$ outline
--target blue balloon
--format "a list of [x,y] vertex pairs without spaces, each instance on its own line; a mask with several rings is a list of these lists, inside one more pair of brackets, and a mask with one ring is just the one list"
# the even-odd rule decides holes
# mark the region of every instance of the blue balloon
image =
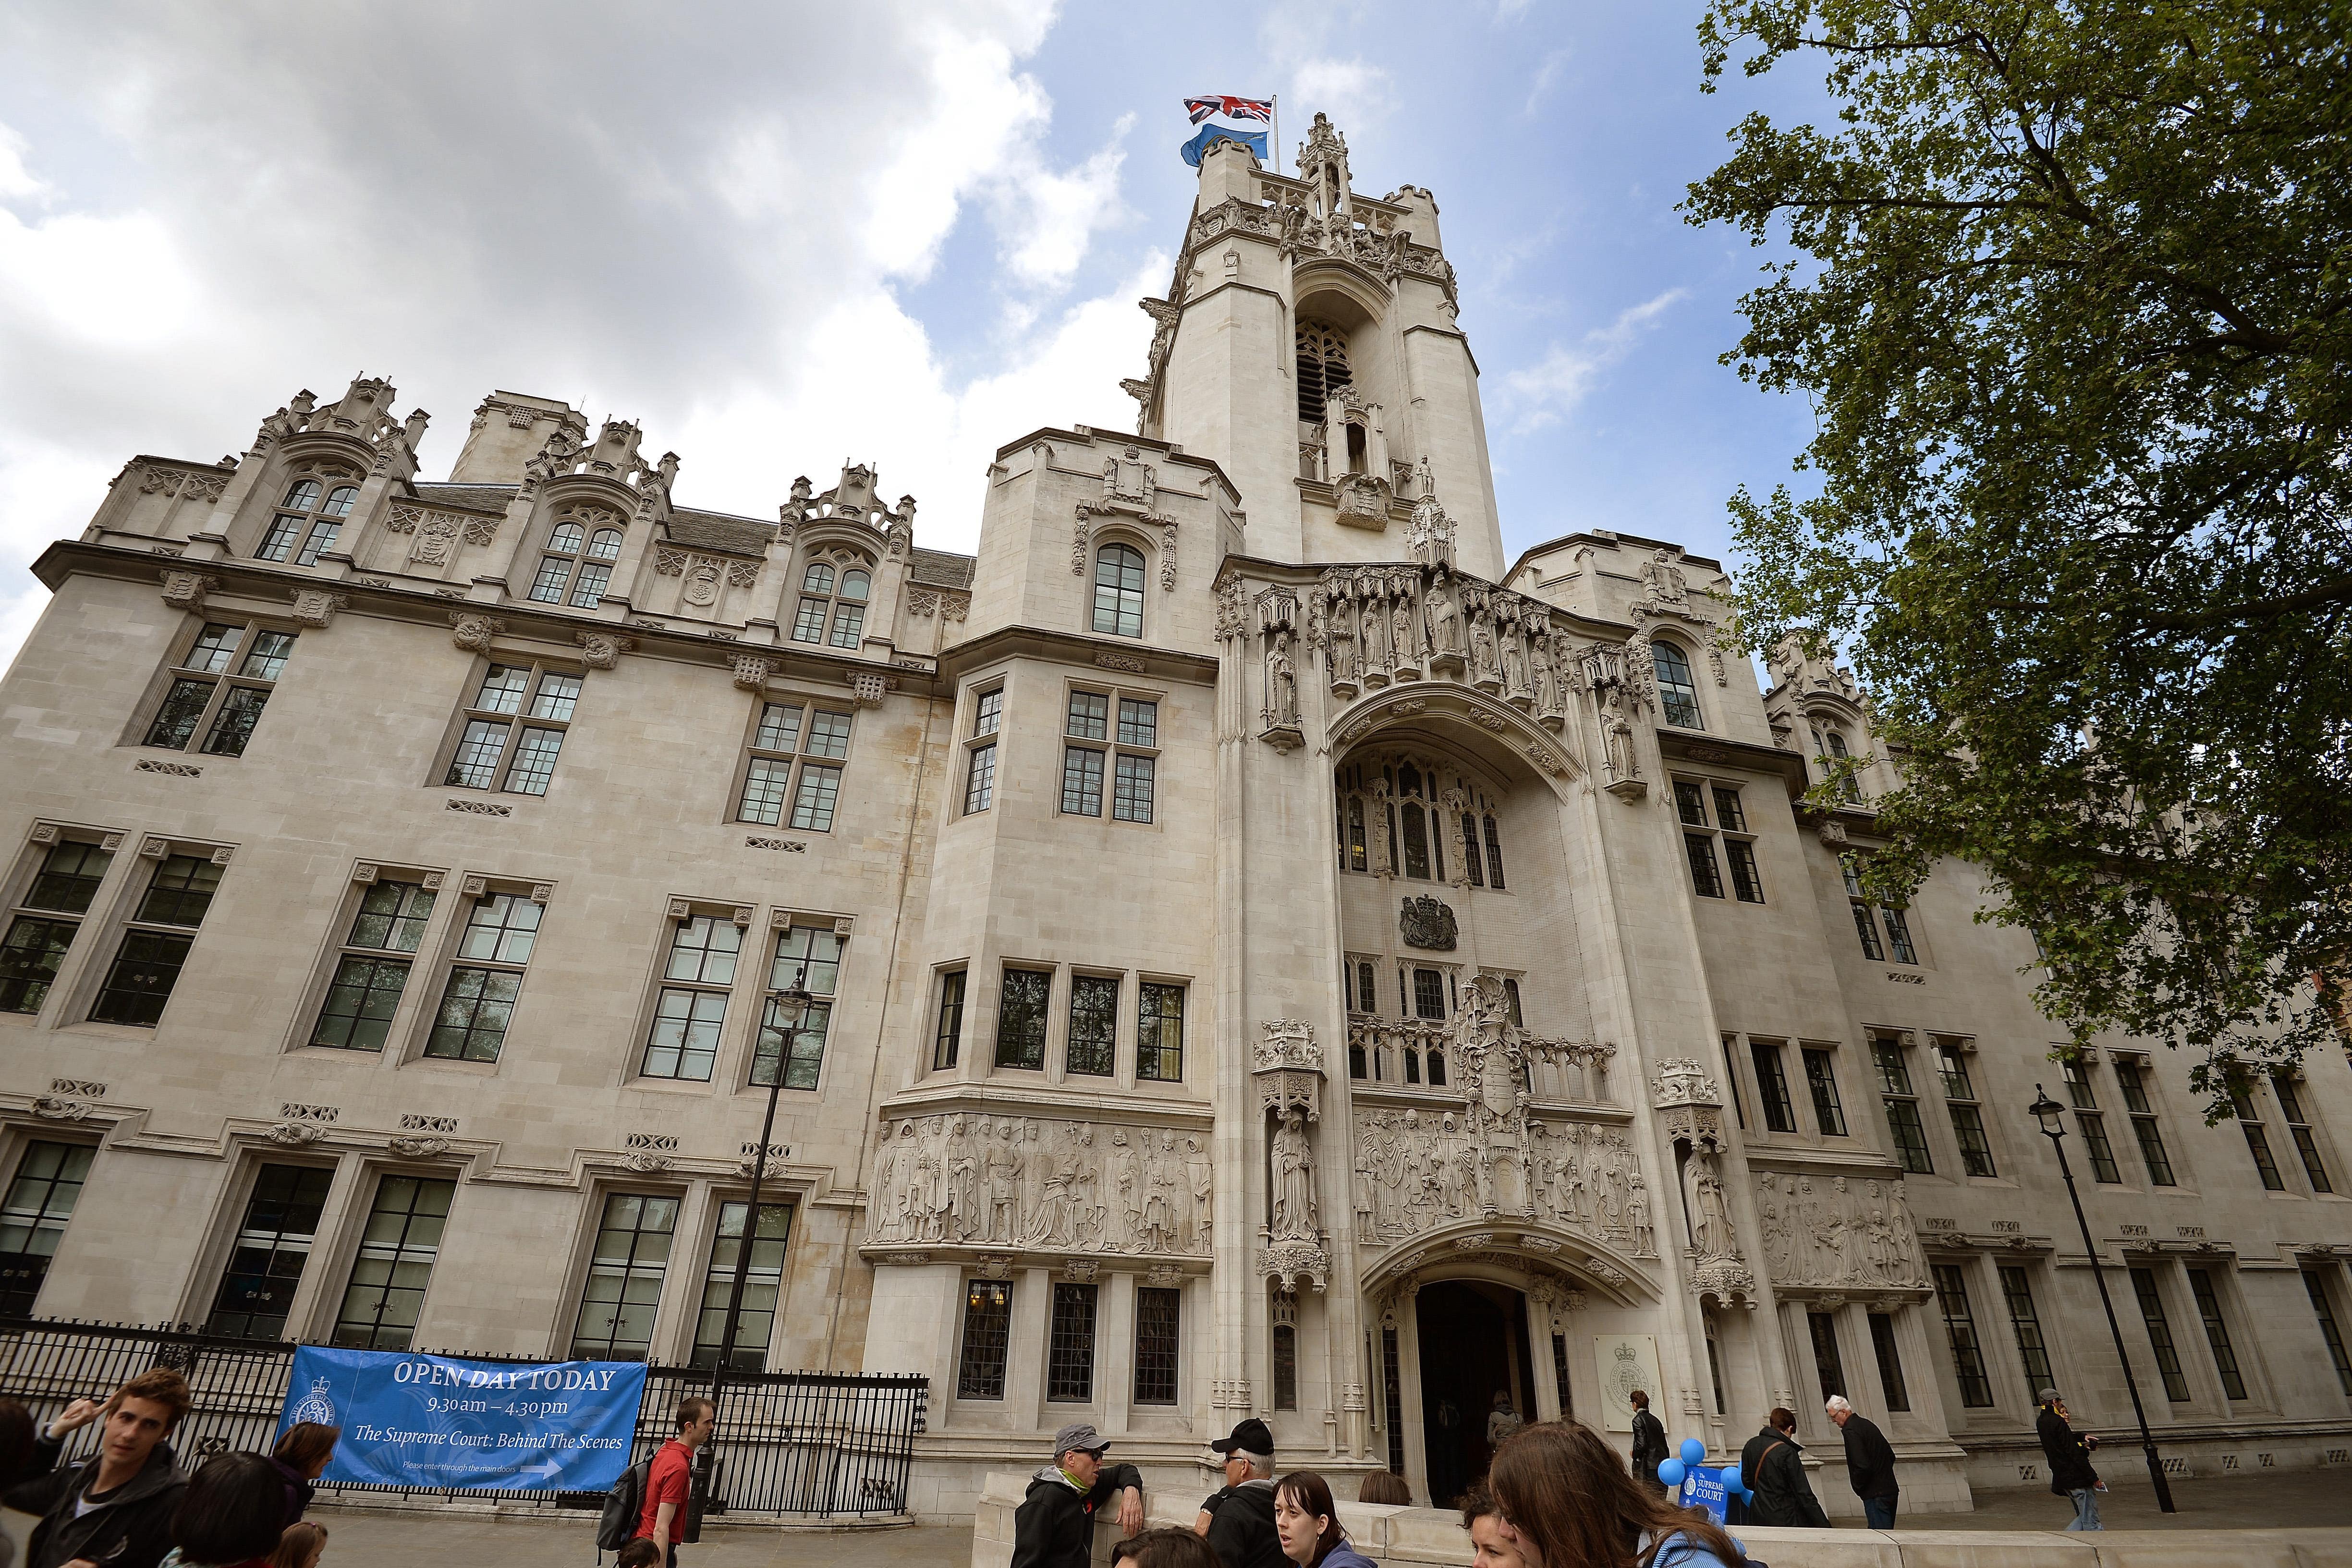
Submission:
[[1680,1444],[1679,1456],[1685,1465],[1695,1465],[1703,1462],[1706,1452],[1706,1447],[1703,1441],[1695,1437],[1687,1437]]
[[1734,1464],[1720,1470],[1720,1478],[1727,1490],[1734,1494],[1738,1494],[1745,1490],[1744,1483],[1739,1467]]
[[1660,1462],[1657,1473],[1661,1482],[1670,1488],[1679,1487],[1685,1479],[1686,1471],[1684,1462],[1677,1458],[1669,1458]]

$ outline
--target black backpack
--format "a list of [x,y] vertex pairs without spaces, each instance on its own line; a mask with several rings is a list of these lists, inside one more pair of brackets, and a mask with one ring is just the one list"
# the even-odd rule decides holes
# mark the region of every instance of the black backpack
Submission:
[[637,1535],[642,1522],[644,1501],[652,1461],[650,1458],[627,1469],[608,1491],[600,1517],[595,1542],[600,1561],[604,1551],[618,1551]]

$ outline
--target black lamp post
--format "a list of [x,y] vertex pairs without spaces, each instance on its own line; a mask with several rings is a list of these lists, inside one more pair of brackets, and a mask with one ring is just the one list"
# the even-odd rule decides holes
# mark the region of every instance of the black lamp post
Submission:
[[[792,987],[773,994],[770,1000],[770,1022],[782,1031],[759,1142],[751,1167],[748,1201],[718,1358],[714,1365],[709,1393],[715,1418],[723,1381],[736,1346],[740,1308],[747,1284],[751,1259],[759,1231],[760,1199],[779,1095],[793,1049],[814,998],[803,986],[804,969]],[[680,1541],[697,1544],[710,1491],[716,1448],[715,1435],[698,1453],[687,1519]]]
[[2048,1096],[2042,1084],[2037,1083],[2037,1099],[2028,1109],[2053,1144],[2077,1220],[2136,1416],[2146,1460],[2160,1511],[2169,1514],[2177,1511],[2146,1416],[2105,1282],[2099,1250],[2092,1238],[2074,1179],[2062,1144],[2065,1134],[2063,1107]]

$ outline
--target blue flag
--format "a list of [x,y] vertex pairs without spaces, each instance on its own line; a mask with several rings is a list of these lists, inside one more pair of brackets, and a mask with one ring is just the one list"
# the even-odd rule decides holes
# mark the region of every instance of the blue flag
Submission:
[[1268,157],[1268,133],[1264,131],[1244,131],[1213,123],[1205,126],[1181,147],[1181,156],[1188,164],[1197,169],[1209,144],[1215,140],[1228,140],[1247,147],[1263,164]]
[[530,1364],[303,1346],[296,1352],[279,1431],[303,1420],[341,1427],[342,1434],[321,1480],[441,1489],[604,1491],[626,1469],[647,1372],[645,1364],[579,1361]]

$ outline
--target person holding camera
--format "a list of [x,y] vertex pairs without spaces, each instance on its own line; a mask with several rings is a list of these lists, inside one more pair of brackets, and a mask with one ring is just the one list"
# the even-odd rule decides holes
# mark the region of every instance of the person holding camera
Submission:
[[2074,1433],[2063,1399],[2054,1386],[2040,1390],[2036,1430],[2051,1470],[2051,1491],[2069,1499],[2076,1510],[2076,1518],[2063,1529],[2069,1531],[2102,1531],[2096,1498],[2103,1486],[2088,1457],[2098,1445],[2097,1437]]

